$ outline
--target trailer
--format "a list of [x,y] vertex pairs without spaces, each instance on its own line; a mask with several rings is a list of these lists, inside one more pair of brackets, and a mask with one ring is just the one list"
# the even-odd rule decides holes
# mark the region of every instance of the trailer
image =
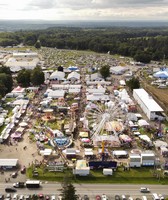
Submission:
[[39,180],[27,180],[25,184],[27,188],[39,188],[40,186],[41,185]]

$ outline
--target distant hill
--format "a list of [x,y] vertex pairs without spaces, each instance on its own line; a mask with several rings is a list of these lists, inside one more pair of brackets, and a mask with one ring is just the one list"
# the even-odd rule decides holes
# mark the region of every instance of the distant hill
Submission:
[[8,31],[27,30],[36,30],[45,29],[51,27],[74,27],[91,28],[95,28],[100,27],[98,28],[105,27],[168,27],[168,22],[164,21],[60,21],[62,20],[57,21],[37,20],[0,20],[0,30],[1,32]]

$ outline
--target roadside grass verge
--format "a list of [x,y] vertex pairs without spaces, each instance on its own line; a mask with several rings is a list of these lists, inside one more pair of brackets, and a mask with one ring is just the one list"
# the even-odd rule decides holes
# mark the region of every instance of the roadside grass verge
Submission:
[[102,172],[102,169],[98,170],[91,170],[89,176],[80,176],[76,175],[76,176],[72,174],[72,169],[66,169],[62,172],[50,172],[44,169],[40,168],[36,168],[39,173],[39,177],[33,177],[32,174],[32,168],[30,167],[27,171],[27,176],[31,179],[38,179],[44,181],[55,181],[59,182],[63,181],[64,177],[69,177],[73,183],[96,183],[113,184],[117,183],[126,184],[163,184],[167,185],[168,183],[168,177],[159,176],[155,173],[153,168],[144,167],[140,168],[133,168],[129,170],[123,172],[123,168],[119,167],[113,174],[112,176],[104,176]]

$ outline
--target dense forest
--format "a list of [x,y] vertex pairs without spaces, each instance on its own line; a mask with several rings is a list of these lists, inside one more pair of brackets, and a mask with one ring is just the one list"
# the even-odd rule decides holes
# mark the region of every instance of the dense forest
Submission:
[[119,54],[123,56],[129,56],[133,58],[138,61],[142,61],[146,63],[150,62],[151,59],[157,61],[165,59],[168,59],[168,28],[130,28],[125,27],[121,28],[116,27],[112,28],[82,28],[59,27],[55,28],[50,28],[43,30],[23,31],[0,33],[0,46],[12,46],[17,45],[21,43],[32,46],[39,42],[41,46],[58,48],[59,49],[87,50],[91,50],[97,52],[105,53],[109,52],[112,54]]

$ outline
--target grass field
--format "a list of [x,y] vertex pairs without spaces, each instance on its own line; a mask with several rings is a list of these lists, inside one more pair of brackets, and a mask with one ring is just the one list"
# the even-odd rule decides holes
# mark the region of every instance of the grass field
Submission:
[[[126,183],[135,184],[168,184],[168,177],[163,178],[161,174],[158,177],[154,176],[154,169],[145,167],[141,168],[131,168],[131,169],[127,171],[123,171],[123,167],[119,167],[116,172],[114,172],[112,176],[104,176],[102,173],[102,169],[100,170],[94,170],[89,171],[91,172],[89,176],[76,176],[71,173],[73,169],[69,170],[64,170],[64,172],[49,172],[39,168],[37,170],[39,173],[38,179],[48,181],[55,181],[59,182],[63,180],[65,176],[70,178],[72,182],[81,183],[113,183],[119,183],[128,184]],[[32,168],[28,168],[27,174],[29,178],[33,178],[32,175]]]
[[159,89],[155,86],[149,84],[145,82],[143,83],[142,84],[143,88],[155,99],[164,110],[167,115],[168,115],[168,89]]

